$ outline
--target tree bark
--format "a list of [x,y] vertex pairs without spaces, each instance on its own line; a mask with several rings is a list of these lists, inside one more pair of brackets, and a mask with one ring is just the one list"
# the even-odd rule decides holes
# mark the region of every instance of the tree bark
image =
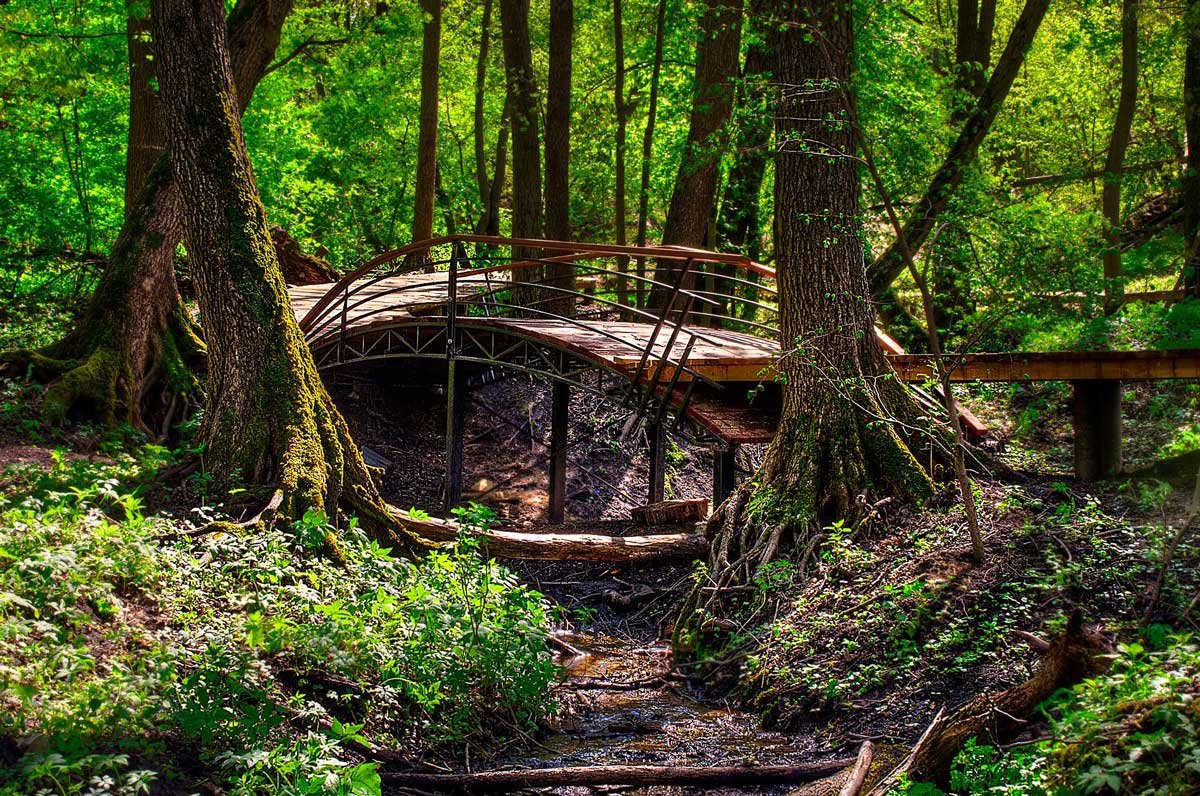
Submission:
[[[623,0],[613,0],[613,34],[615,67],[614,84],[614,108],[616,127],[614,157],[615,188],[614,195],[614,237],[617,245],[627,245],[626,227],[627,219],[626,203],[627,199],[626,177],[627,126],[628,118],[627,101],[625,87],[625,64],[624,41]],[[617,300],[623,304],[637,303],[630,300],[628,280],[623,276],[619,279]],[[629,258],[617,258],[618,271],[623,274],[628,270]]]
[[164,137],[162,127],[160,102],[153,89],[154,69],[150,44],[150,19],[142,14],[140,3],[127,0],[127,39],[129,70],[129,120],[125,176],[125,211],[127,215],[133,210],[139,193],[146,183],[151,170],[164,151]]
[[741,34],[743,0],[706,0],[700,26],[693,96],[688,133],[669,207],[662,240],[663,244],[702,247],[706,243],[715,199],[721,154],[726,148],[727,125],[733,104]]
[[1102,207],[1105,224],[1104,236],[1106,245],[1102,260],[1104,281],[1104,308],[1106,314],[1113,314],[1119,310],[1123,302],[1123,272],[1121,258],[1121,185],[1125,155],[1129,142],[1136,105],[1138,62],[1138,24],[1139,0],[1123,0],[1121,19],[1121,53],[1120,92],[1106,159],[1104,182],[1102,190]]
[[[532,62],[528,24],[529,0],[499,0],[507,90],[510,106],[512,165],[512,235],[519,238],[542,238],[542,193],[537,81]],[[535,302],[542,298],[541,291],[531,293],[521,290],[518,285],[514,290],[514,303]],[[540,269],[523,269],[514,273],[514,281],[539,281],[541,276]],[[524,247],[515,247],[512,253],[515,259],[538,259],[541,251]]]
[[[917,502],[932,494],[931,481],[909,448],[917,438],[902,439],[892,421],[898,419],[913,428],[921,411],[896,379],[875,339],[861,238],[860,189],[854,133],[847,114],[854,42],[850,1],[789,0],[782,5],[773,44],[778,62],[776,82],[781,89],[775,112],[775,233],[781,332],[788,351],[780,365],[783,376],[780,428],[757,474],[717,509],[709,523],[712,597],[704,608],[720,614],[725,585],[749,581],[760,566],[780,556],[804,564],[804,553],[830,521],[842,520],[852,527],[863,518],[872,497],[884,495]],[[705,611],[692,617],[675,641],[684,652],[694,643]]]
[[433,236],[436,190],[438,110],[442,0],[420,0],[423,17],[422,52],[416,177],[412,231],[412,241],[426,240]]
[[[61,423],[72,417],[89,418],[105,424],[124,422],[164,437],[173,422],[184,419],[199,391],[198,370],[203,362],[204,347],[178,293],[173,266],[174,254],[182,236],[178,191],[165,154],[153,165],[126,217],[99,282],[78,325],[61,340],[39,351],[17,351],[2,358],[9,365],[30,369],[35,377],[51,380],[42,404],[42,415],[51,423]],[[227,19],[230,53],[238,86],[237,109],[243,112],[276,50],[282,26],[293,4],[288,0],[240,0]]]
[[476,64],[473,123],[475,168],[475,174],[482,214],[486,214],[490,198],[490,184],[485,142],[485,108],[486,84],[493,0],[484,0],[482,8],[482,17],[478,52]]
[[[411,548],[389,517],[342,417],[323,386],[290,305],[245,146],[223,16],[223,0],[151,0],[154,36],[172,173],[179,188],[182,223],[196,285],[199,310],[209,344],[209,369],[204,416],[197,439],[203,445],[202,464],[220,487],[271,485],[279,498],[271,501],[281,516],[296,519],[311,509],[334,514],[339,503],[353,505],[369,528],[380,530],[387,543]],[[329,553],[338,556],[337,540],[329,536]]]
[[[554,240],[571,240],[569,183],[572,64],[574,17],[573,0],[551,0],[549,26],[549,66],[547,82],[545,145],[545,175],[546,181],[545,236]],[[574,267],[570,262],[544,265],[548,282],[558,289],[574,290]],[[572,314],[574,297],[556,292],[543,297],[545,303],[540,305],[551,311],[566,315]]]
[[1185,12],[1186,47],[1183,86],[1183,103],[1186,140],[1186,153],[1185,176],[1183,181],[1185,246],[1184,286],[1186,295],[1195,299],[1200,299],[1200,0],[1189,0]]
[[[934,175],[923,197],[918,201],[912,214],[905,224],[906,236],[915,255],[934,228],[939,217],[944,212],[953,193],[961,183],[967,169],[974,161],[979,148],[990,129],[1024,61],[1025,56],[1048,9],[1050,0],[1027,0],[1010,35],[1005,49],[979,97],[963,124],[942,165]],[[879,297],[906,267],[897,243],[893,242],[888,248],[868,269],[872,296]]]
[[499,207],[506,179],[507,161],[507,145],[510,128],[509,124],[511,101],[506,99],[497,133],[497,140],[493,164],[493,175],[490,182],[483,212],[476,226],[476,233],[499,237]]
[[[647,244],[650,170],[663,58],[666,8],[666,0],[659,0],[657,8],[654,51],[646,123],[643,135],[641,159],[636,242],[639,247]],[[645,284],[641,281],[645,276],[645,258],[638,258],[637,273],[639,278],[636,289],[636,304],[640,309],[645,303]]]

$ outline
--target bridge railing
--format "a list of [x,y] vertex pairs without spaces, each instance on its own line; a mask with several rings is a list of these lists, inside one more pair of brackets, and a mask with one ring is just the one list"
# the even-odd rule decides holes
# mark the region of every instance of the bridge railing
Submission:
[[558,338],[580,337],[586,346],[603,348],[613,357],[635,364],[631,378],[643,407],[657,395],[674,393],[681,380],[688,382],[682,402],[685,408],[697,383],[717,384],[688,363],[698,345],[708,352],[730,345],[729,334],[712,335],[711,328],[778,340],[778,313],[773,271],[744,257],[679,247],[642,247],[460,235],[419,242],[379,255],[343,277],[308,311],[300,325],[314,348],[344,347],[347,339],[368,330],[443,322],[447,332],[446,357],[454,356],[459,326],[480,325],[485,317],[527,332],[540,324],[553,327]]

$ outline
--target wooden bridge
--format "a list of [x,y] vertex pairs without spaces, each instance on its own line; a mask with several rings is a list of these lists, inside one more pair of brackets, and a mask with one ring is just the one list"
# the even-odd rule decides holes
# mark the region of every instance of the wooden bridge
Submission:
[[[719,501],[734,487],[734,455],[739,445],[770,442],[777,427],[779,396],[769,383],[780,352],[775,271],[743,257],[677,247],[634,247],[460,235],[416,243],[376,257],[335,283],[290,288],[292,305],[321,370],[384,360],[406,360],[406,376],[445,383],[447,406],[447,505],[461,500],[465,392],[504,371],[535,374],[552,382],[550,521],[564,519],[568,409],[571,390],[610,392],[615,381],[630,412],[646,425],[651,447],[650,502],[663,499],[666,424],[687,423],[714,447],[714,500]],[[1077,475],[1092,479],[1120,468],[1121,381],[1200,378],[1200,351],[1081,353],[973,354],[954,359],[953,381],[1070,381],[1073,385]],[[929,383],[933,366],[928,356],[906,354],[881,332],[878,337],[901,378],[912,383]],[[938,402],[915,387],[931,409]],[[748,397],[764,380],[769,388]]]

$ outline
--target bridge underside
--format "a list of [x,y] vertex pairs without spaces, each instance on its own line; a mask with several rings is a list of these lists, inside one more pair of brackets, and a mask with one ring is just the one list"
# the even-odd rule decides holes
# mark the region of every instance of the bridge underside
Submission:
[[[739,445],[769,442],[776,433],[780,399],[772,379],[780,348],[773,271],[739,256],[668,247],[647,248],[459,236],[414,244],[376,257],[337,283],[289,288],[293,308],[321,369],[396,360],[447,386],[447,505],[456,503],[461,492],[463,393],[505,372],[531,374],[552,381],[551,516],[562,520],[569,396],[573,390],[600,391],[598,373],[621,385],[624,407],[648,429],[651,448],[650,501],[662,498],[664,435],[668,423],[686,423],[715,448],[714,483],[717,501],[733,488],[733,453]],[[1073,383],[1077,474],[1084,479],[1111,474],[1120,469],[1122,379],[1200,378],[1200,351],[1011,354],[969,354],[953,359],[952,382],[1065,380]],[[931,381],[935,365],[929,357],[907,354],[880,332],[880,341],[900,378],[914,385]],[[941,400],[915,386],[914,391],[932,412],[940,411]],[[964,410],[968,432],[987,431]],[[539,259],[520,259],[518,251],[541,251]],[[409,265],[414,254],[424,256],[420,272]],[[566,276],[554,275],[563,264],[570,264]]]

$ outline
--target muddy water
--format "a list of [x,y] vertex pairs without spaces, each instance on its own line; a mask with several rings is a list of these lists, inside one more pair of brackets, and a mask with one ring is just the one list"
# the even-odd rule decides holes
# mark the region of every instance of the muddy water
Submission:
[[[830,753],[801,737],[762,731],[756,716],[730,706],[706,703],[683,682],[674,678],[668,645],[661,640],[650,643],[588,630],[559,636],[582,655],[559,656],[567,676],[559,690],[561,710],[551,721],[547,734],[536,744],[497,762],[503,767],[533,767],[632,764],[711,766],[720,765],[775,765],[811,761]],[[641,683],[663,677],[667,683],[629,689],[613,688],[615,684]],[[787,787],[755,790],[723,789],[722,794],[786,792]],[[552,792],[567,794],[590,792],[580,788],[562,788]],[[643,793],[648,789],[637,789],[624,792]]]

